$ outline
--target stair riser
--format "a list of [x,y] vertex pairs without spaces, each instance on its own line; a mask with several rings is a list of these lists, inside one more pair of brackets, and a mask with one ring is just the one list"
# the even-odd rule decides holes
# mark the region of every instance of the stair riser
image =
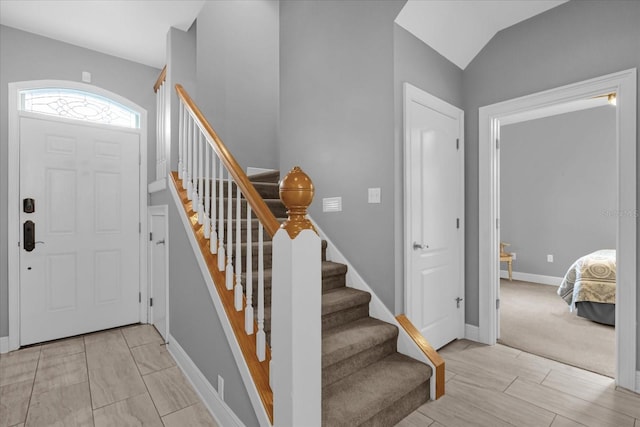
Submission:
[[[287,210],[280,200],[274,200],[270,199],[265,201],[267,206],[276,218],[287,218]],[[242,219],[246,219],[247,204],[246,200],[242,199],[241,202],[241,215]],[[223,213],[222,217],[226,219],[228,215],[228,207],[227,200],[228,199],[224,198]],[[232,200],[232,220],[236,218],[236,205],[237,205],[235,197]],[[219,198],[216,202],[216,209],[219,209]],[[218,219],[219,217],[219,210],[216,210]],[[255,212],[251,214],[255,219]]]
[[[254,187],[263,199],[279,199],[279,187],[277,183],[263,183],[255,182],[252,183]],[[216,195],[220,195],[219,180],[211,181],[210,179],[209,184],[210,182],[209,192],[213,193],[211,185],[215,183],[215,191]],[[222,193],[224,197],[228,197],[228,185],[226,181],[223,181],[223,189]],[[237,191],[237,187],[235,183],[232,183],[232,187],[231,194],[235,197]],[[203,190],[205,190],[206,183],[203,181]],[[196,181],[196,188],[198,184]]]
[[386,408],[380,411],[363,423],[359,424],[360,427],[394,426],[411,413],[417,409],[429,400],[430,390],[430,380],[427,380],[418,387],[412,390],[408,393]]
[[361,318],[369,316],[369,306],[368,302],[365,304],[359,305],[343,310],[327,314],[322,316],[322,328],[326,329],[338,326],[355,320]]
[[322,386],[324,387],[333,383],[397,351],[397,336],[394,336],[393,338],[341,361],[329,366],[324,367],[322,371]]

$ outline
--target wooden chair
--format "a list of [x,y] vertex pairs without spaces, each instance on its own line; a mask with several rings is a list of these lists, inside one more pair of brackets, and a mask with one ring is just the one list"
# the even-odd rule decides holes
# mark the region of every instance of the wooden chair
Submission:
[[504,248],[511,245],[508,243],[500,242],[500,262],[506,262],[508,265],[508,270],[509,280],[512,281],[512,255],[509,253],[505,252]]

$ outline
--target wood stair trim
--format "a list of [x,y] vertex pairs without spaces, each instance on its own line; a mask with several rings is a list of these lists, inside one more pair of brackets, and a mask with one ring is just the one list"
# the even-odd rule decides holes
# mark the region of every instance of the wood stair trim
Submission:
[[431,362],[435,368],[436,389],[435,394],[435,399],[437,400],[445,394],[445,361],[429,343],[408,318],[403,313],[395,317],[398,322],[424,354]]
[[155,83],[153,88],[155,93],[157,93],[160,88],[164,83],[166,80],[167,69],[167,65],[165,65],[161,71]]
[[184,88],[178,83],[175,87],[179,97],[203,130],[211,140],[211,145],[217,154],[218,158],[222,161],[238,187],[251,206],[254,213],[260,220],[269,235],[273,237],[280,227],[280,223],[276,219],[263,199],[252,184],[249,178],[244,172],[236,160]]
[[[186,190],[182,188],[181,181],[178,177],[177,172],[171,172],[173,183],[182,202],[183,207],[191,225],[193,233],[198,244],[225,311],[227,317],[231,326],[258,393],[271,423],[273,426],[273,393],[269,384],[269,362],[271,358],[270,349],[267,345],[265,362],[258,362],[256,355],[256,345],[255,334],[248,336],[244,328],[244,310],[236,312],[234,302],[234,291],[226,289],[225,274],[217,269],[217,255],[210,253],[209,240],[205,238],[202,225],[198,224],[197,215],[192,208],[192,202],[188,200]],[[257,331],[257,325],[254,321],[254,331]],[[245,300],[243,306],[247,304]]]

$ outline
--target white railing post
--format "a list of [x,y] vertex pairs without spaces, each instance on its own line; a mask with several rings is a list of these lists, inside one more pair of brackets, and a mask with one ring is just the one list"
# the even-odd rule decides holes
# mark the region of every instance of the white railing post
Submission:
[[211,204],[210,193],[210,169],[211,171],[210,162],[210,151],[208,142],[205,137],[204,149],[204,177],[203,214],[203,222],[204,236],[207,240],[211,238],[210,215],[210,208]]
[[204,203],[203,199],[204,195],[203,187],[203,151],[204,137],[201,131],[197,128],[198,132],[197,145],[198,143],[197,158],[198,156],[197,169],[197,188],[196,192],[197,200],[198,223],[202,225],[204,221]]
[[193,128],[195,124],[192,118],[189,117],[189,124],[187,132],[187,176],[186,174],[187,186],[186,188],[187,192],[187,198],[192,201],[193,189],[193,184],[192,180],[193,176]]
[[273,237],[272,296],[272,313],[279,313],[271,318],[272,378],[274,405],[274,426],[321,426],[321,420],[321,279],[321,240],[306,217],[306,209],[313,199],[313,186],[306,174],[296,167],[280,183],[280,196],[288,211],[289,218]]
[[243,289],[241,277],[242,273],[241,234],[242,215],[241,214],[241,194],[240,187],[236,185],[236,251],[234,263],[235,269],[235,288],[234,303],[236,311],[241,311],[243,307]]
[[218,244],[218,236],[216,230],[216,211],[217,207],[216,198],[216,171],[217,157],[214,150],[212,148],[211,159],[212,166],[211,173],[211,186],[210,209],[210,224],[211,228],[210,235],[210,252],[213,254],[217,254]]
[[231,174],[228,170],[227,173],[228,177],[227,186],[227,219],[226,242],[226,252],[227,256],[226,263],[226,287],[229,291],[233,289],[233,281],[234,279],[232,262],[233,244],[232,220],[233,216],[232,211],[233,207],[232,186],[233,182]]
[[224,228],[224,181],[224,168],[221,160],[220,162],[219,167],[219,189],[217,197],[218,199],[218,216],[219,220],[218,225],[218,240],[219,242],[217,260],[218,258],[218,271],[225,271],[225,258],[224,235],[225,237]]
[[247,244],[246,257],[246,273],[245,282],[246,296],[245,319],[245,331],[248,335],[252,335],[254,331],[254,313],[252,297],[253,299],[253,273],[252,256],[253,258],[252,249],[252,232],[251,209],[250,205],[247,203],[247,213],[246,217],[247,229],[246,246]]
[[257,357],[260,362],[264,361],[266,357],[266,335],[264,329],[264,260],[263,227],[261,223],[259,223],[258,230],[258,266],[257,289],[258,293],[257,298],[257,323],[256,346]]

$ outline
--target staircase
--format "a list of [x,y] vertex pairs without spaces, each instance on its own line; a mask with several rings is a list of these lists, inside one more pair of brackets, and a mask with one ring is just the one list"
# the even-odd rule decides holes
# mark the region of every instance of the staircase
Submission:
[[[429,399],[431,370],[429,366],[397,352],[398,327],[369,316],[370,294],[353,288],[346,287],[347,266],[326,259],[326,242],[322,244],[322,425],[327,426],[393,426]],[[281,223],[286,217],[285,207],[280,203],[278,188],[279,172],[253,175],[250,179],[275,216]],[[265,232],[265,290],[265,331],[269,343],[271,319],[271,273],[269,236]],[[254,273],[254,305],[257,292],[257,273]],[[257,240],[257,219],[253,225],[253,241]]]

